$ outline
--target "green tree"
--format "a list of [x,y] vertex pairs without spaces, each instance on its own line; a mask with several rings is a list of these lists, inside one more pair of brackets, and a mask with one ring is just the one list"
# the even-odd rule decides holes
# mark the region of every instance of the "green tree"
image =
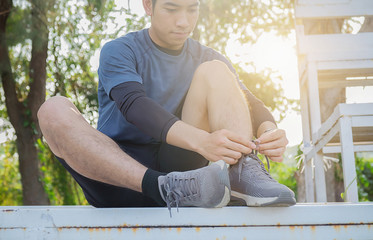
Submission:
[[[0,4],[0,71],[2,90],[1,103],[5,103],[6,109],[1,109],[2,117],[8,118],[15,132],[15,140],[19,163],[19,171],[21,178],[23,194],[22,198],[25,205],[42,204],[49,204],[51,198],[55,202],[51,196],[58,185],[58,179],[65,179],[54,159],[40,140],[41,135],[36,116],[38,109],[45,99],[46,95],[64,95],[69,96],[90,121],[94,122],[97,110],[97,98],[96,94],[97,82],[96,76],[91,69],[90,62],[91,57],[100,46],[101,41],[108,37],[106,28],[113,18],[110,14],[114,6],[114,0],[94,0],[84,1],[60,0],[46,1],[38,0],[22,1],[2,0]],[[50,177],[55,172],[57,176]],[[68,203],[72,201],[63,201],[61,202]],[[51,179],[57,179],[55,183]],[[6,144],[11,145],[12,141]]]
[[[40,138],[40,132],[38,128],[36,113],[39,107],[44,100],[46,72],[46,63],[48,40],[48,29],[46,26],[47,19],[46,14],[49,4],[53,4],[53,1],[30,1],[30,9],[21,11],[16,17],[20,18],[27,13],[27,20],[28,30],[23,36],[27,34],[28,48],[30,48],[28,64],[22,66],[24,74],[19,73],[19,75],[13,74],[11,54],[12,56],[13,50],[8,48],[11,43],[7,37],[7,32],[13,28],[11,16],[13,12],[14,8],[12,0],[5,0],[0,3],[0,42],[0,72],[5,98],[5,102],[9,119],[14,128],[17,135],[16,143],[19,157],[19,167],[23,189],[23,200],[25,204],[48,204],[49,202],[40,179],[40,173],[38,165],[37,150],[34,144],[37,138]],[[21,59],[12,59],[17,62]],[[15,33],[9,36],[15,37]],[[11,20],[7,23],[8,18]],[[20,80],[24,77],[24,81]]]
[[293,16],[293,0],[287,0],[264,1],[242,0],[231,0],[227,1],[221,0],[200,0],[200,17],[196,28],[193,33],[193,38],[199,40],[206,45],[225,53],[225,48],[228,41],[232,36],[239,36],[238,41],[243,44],[246,43],[255,43],[263,33],[273,31],[282,36],[287,36],[294,27]]

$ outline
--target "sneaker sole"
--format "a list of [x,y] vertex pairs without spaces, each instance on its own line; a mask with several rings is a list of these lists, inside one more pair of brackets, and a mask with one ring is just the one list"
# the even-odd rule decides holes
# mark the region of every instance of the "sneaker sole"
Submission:
[[225,185],[225,192],[221,202],[217,205],[216,204],[215,208],[220,208],[225,206],[230,202],[230,198],[231,194],[230,187],[229,175],[227,167],[227,164],[222,160],[216,162],[213,164],[216,164],[221,168],[222,172],[220,179],[221,183]]
[[294,197],[289,193],[281,193],[278,197],[264,198],[255,197],[232,191],[232,196],[242,199],[246,202],[247,206],[259,206],[266,207],[264,206],[277,207],[288,207],[296,204],[296,201]]
[[214,207],[217,208],[221,208],[226,206],[230,201],[230,195],[231,195],[228,187],[225,187],[225,192],[222,200],[219,204]]

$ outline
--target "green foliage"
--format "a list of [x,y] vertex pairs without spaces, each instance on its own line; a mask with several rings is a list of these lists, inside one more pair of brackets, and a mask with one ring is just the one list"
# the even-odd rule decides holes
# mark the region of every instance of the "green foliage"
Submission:
[[257,97],[264,102],[264,104],[268,107],[273,111],[277,109],[280,114],[280,119],[277,120],[281,121],[284,117],[288,109],[295,109],[299,106],[298,101],[286,98],[284,95],[282,87],[275,83],[282,81],[282,77],[271,70],[267,69],[266,71],[260,72],[249,73],[242,69],[238,64],[233,64],[238,74],[240,79],[251,92]]
[[[99,48],[101,40],[105,38],[105,23],[112,8],[113,1],[90,1],[86,3],[79,1],[75,5],[73,1],[63,0],[56,2],[53,10],[50,14],[50,37],[48,59],[48,63],[47,96],[61,95],[69,97],[75,104],[81,112],[84,112],[89,120],[93,121],[93,112],[97,111],[97,83],[95,74],[91,70],[90,60],[96,49]],[[101,6],[106,3],[105,7]]]
[[84,205],[88,204],[81,189],[76,182],[66,170],[58,161],[50,150],[49,147],[42,142],[41,139],[38,139],[37,144],[39,151],[39,158],[41,162],[41,170],[44,176],[43,180],[45,189],[48,195],[50,201],[52,205],[76,205],[74,204]]
[[0,144],[0,159],[2,159],[0,162],[0,177],[1,181],[0,186],[0,205],[22,205],[22,187],[20,181],[20,174],[18,170],[18,162],[15,156],[17,155],[16,150],[15,143],[14,141],[10,141],[6,143]]
[[[105,6],[102,6],[103,2],[99,0],[91,1],[87,6],[81,1],[77,4],[73,4],[74,1],[58,1],[52,14],[53,18],[51,22],[49,51],[48,60],[48,72],[47,95],[50,96],[58,95],[67,96],[78,108],[92,125],[96,125],[98,108],[97,95],[97,83],[98,81],[96,72],[92,72],[91,58],[99,49],[104,40],[116,38],[123,29],[117,27],[114,16],[110,13],[123,11],[127,15],[126,22],[126,30],[129,31],[142,28],[145,24],[145,17],[141,18],[127,10],[123,9],[119,10],[114,10],[114,0],[109,0],[105,1]],[[116,26],[116,31],[109,34],[108,31],[109,26]]]
[[15,6],[12,11],[10,16],[8,19],[6,29],[7,33],[6,36],[7,42],[9,47],[13,47],[19,44],[23,45],[27,39],[30,39],[30,30],[31,16],[30,9],[28,9],[30,8],[24,9],[20,6]]
[[[373,157],[360,156],[356,153],[355,161],[356,167],[356,171],[357,177],[351,182],[347,183],[348,187],[349,187],[357,181],[359,200],[361,202],[369,201],[373,201],[373,188],[371,187],[373,184]],[[335,167],[334,174],[336,182],[343,182],[343,173],[341,153],[337,155],[339,160],[336,164],[335,162]],[[299,148],[298,157],[296,158],[302,159],[298,158],[303,154]],[[341,198],[344,199],[345,194],[346,190],[341,194]],[[303,164],[300,161],[298,164],[299,165]]]
[[[6,109],[3,103],[5,99],[2,88],[0,88],[0,133],[5,133],[5,137],[8,139],[4,143],[0,143],[0,180],[1,178],[0,187],[0,205],[22,205],[22,188],[20,180],[21,176],[18,170],[18,158],[16,146],[15,142],[12,136],[8,136],[7,132],[11,129],[11,125],[5,120],[8,118]],[[1,87],[1,81],[0,84]]]
[[287,0],[265,1],[239,0],[201,0],[200,11],[200,16],[197,27],[193,34],[193,38],[201,40],[201,42],[222,52],[225,53],[225,48],[229,38],[233,36],[239,36],[239,43],[255,43],[263,32],[274,31],[280,35],[287,36],[294,27],[293,16],[293,0]]
[[[99,49],[102,43],[106,39],[111,39],[116,37],[122,29],[118,29],[112,33],[108,33],[109,24],[114,25],[114,18],[111,14],[114,10],[115,5],[113,0],[102,1],[100,0],[92,0],[87,4],[79,0],[77,5],[72,1],[56,1],[55,9],[51,15],[50,39],[48,59],[48,63],[47,96],[61,95],[66,96],[75,104],[89,122],[94,126],[97,120],[98,105],[97,96],[97,73],[92,71],[90,61],[92,57]],[[70,175],[54,157],[49,148],[39,139],[37,143],[40,152],[39,157],[44,175],[43,181],[47,192],[52,204],[62,205],[87,204],[86,200],[80,188]],[[127,17],[127,31],[133,30],[132,28],[142,28],[145,24],[144,17],[140,18],[136,15],[126,11]]]
[[[354,184],[357,179],[358,193],[359,201],[363,202],[366,201],[373,201],[373,187],[372,189],[373,181],[373,158],[358,154],[355,154],[356,163],[356,171],[357,177],[351,182],[347,183],[349,188],[350,184]],[[335,166],[335,177],[336,181],[343,181],[343,174],[342,161],[341,154],[338,155],[339,162]],[[341,193],[341,197],[343,200],[346,190],[345,188],[345,192]]]
[[373,158],[367,158],[357,157],[356,159],[356,163],[357,177],[358,187],[359,201],[373,201]]

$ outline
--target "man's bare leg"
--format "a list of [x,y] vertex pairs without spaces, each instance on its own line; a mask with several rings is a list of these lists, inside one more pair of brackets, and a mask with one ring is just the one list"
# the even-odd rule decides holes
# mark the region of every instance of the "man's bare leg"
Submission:
[[[220,129],[226,129],[244,137],[247,136],[252,137],[251,121],[248,108],[241,93],[234,77],[224,63],[216,61],[206,63],[198,68],[195,75],[189,92],[186,99],[182,117],[185,122],[210,132],[216,131]],[[290,206],[295,204],[296,202],[294,193],[287,187],[273,180],[265,170],[260,167],[260,161],[254,154],[248,158],[241,159],[246,162],[248,167],[242,166],[241,170],[239,164],[233,165],[229,170],[229,174],[232,196],[245,201],[247,206]],[[245,178],[240,178],[243,171]],[[260,181],[256,181],[256,176],[259,176]],[[247,176],[255,176],[248,179]],[[258,166],[253,168],[254,165]]]
[[142,191],[141,186],[143,177],[147,169],[120,149],[118,145],[111,139],[88,124],[88,123],[79,112],[77,108],[67,99],[63,97],[53,97],[46,101],[39,110],[38,115],[39,123],[44,136],[49,146],[55,155],[65,160],[69,166],[84,176],[93,179],[113,185],[124,187],[140,192]]
[[191,125],[209,132],[213,132],[218,130],[225,129],[229,130],[243,137],[251,140],[253,136],[252,126],[249,109],[245,98],[234,75],[225,63],[218,61],[210,61],[202,64],[196,71],[190,88],[185,101],[182,114],[182,120]]

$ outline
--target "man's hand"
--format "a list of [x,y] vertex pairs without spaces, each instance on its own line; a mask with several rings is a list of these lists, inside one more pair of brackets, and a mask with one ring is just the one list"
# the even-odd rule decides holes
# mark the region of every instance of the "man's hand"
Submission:
[[273,161],[278,162],[282,162],[283,160],[283,155],[286,149],[287,143],[288,145],[288,140],[286,136],[286,132],[282,129],[274,129],[263,133],[257,140],[258,144],[259,142],[259,146],[257,149],[260,153],[265,155],[271,159]]
[[242,153],[250,153],[256,146],[249,137],[224,129],[210,133],[204,130],[192,126],[182,121],[178,121],[172,125],[167,134],[167,143],[176,146],[196,152],[200,154],[208,160],[211,161],[216,161],[223,160],[228,164],[235,164],[242,155]]
[[210,133],[208,133],[203,137],[199,139],[199,147],[197,151],[199,153],[207,159],[207,160],[212,161],[224,160],[227,164],[235,164],[242,155],[242,153],[250,153],[256,146],[251,140],[231,131],[223,129]]

